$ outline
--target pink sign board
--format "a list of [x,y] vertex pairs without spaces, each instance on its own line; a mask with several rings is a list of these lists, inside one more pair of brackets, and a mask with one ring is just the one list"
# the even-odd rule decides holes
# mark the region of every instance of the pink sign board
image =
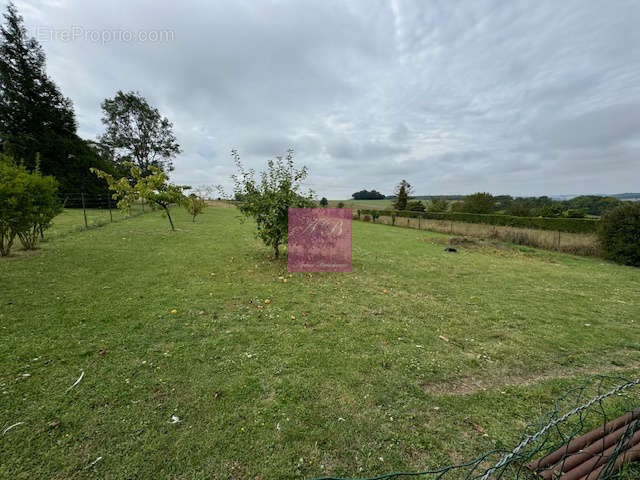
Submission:
[[352,209],[328,208],[288,208],[288,272],[352,272]]

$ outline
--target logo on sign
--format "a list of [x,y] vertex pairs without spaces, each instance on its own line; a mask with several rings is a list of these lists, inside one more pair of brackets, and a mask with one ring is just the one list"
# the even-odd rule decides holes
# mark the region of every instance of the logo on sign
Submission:
[[352,272],[351,231],[352,214],[351,209],[327,208],[289,208],[288,213],[288,271],[293,272]]

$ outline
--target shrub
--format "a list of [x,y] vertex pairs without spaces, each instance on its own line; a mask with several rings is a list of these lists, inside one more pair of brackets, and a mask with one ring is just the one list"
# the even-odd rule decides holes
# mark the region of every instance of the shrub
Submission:
[[10,157],[2,156],[0,160],[0,256],[5,256],[9,254],[17,236],[26,250],[35,249],[44,230],[49,227],[52,219],[61,212],[62,207],[57,195],[58,183],[52,176],[43,176],[38,172],[29,172],[24,167],[16,165]]
[[371,213],[372,219],[373,217],[373,221],[375,224],[376,220],[380,217],[380,211],[376,210],[372,210]]
[[584,218],[586,215],[584,210],[580,209],[569,209],[564,212],[564,216],[568,218]]
[[609,211],[603,216],[600,222],[599,235],[600,243],[605,257],[618,263],[640,267],[640,202],[625,202],[624,204]]
[[447,211],[449,206],[449,202],[445,199],[436,199],[432,200],[427,209],[427,211],[432,212],[445,212]]
[[319,203],[322,208],[323,206],[323,208],[328,206],[328,199],[326,197],[322,197]]
[[344,202],[340,201],[342,202],[338,202],[337,207],[338,208],[344,208],[345,206]]
[[411,201],[407,202],[407,206],[406,209],[410,211],[414,211],[423,212],[426,210],[423,202],[419,200],[413,200],[415,201]]

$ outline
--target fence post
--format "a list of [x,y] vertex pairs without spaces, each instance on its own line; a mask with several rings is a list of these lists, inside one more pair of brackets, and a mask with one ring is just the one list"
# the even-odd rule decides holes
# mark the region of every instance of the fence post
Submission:
[[108,200],[108,206],[110,217],[110,222],[113,222],[112,214],[111,201],[111,196],[109,193],[107,198]]
[[418,229],[421,230],[421,216],[418,216]]
[[87,218],[85,202],[85,198],[84,193],[81,193],[81,198],[83,210],[84,219],[85,229],[88,229]]
[[560,250],[560,242],[561,234],[559,230],[558,229],[557,242],[557,249]]

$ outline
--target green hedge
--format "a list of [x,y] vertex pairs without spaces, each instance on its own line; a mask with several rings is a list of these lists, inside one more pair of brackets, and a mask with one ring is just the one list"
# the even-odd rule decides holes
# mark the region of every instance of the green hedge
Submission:
[[359,214],[367,214],[371,215],[375,211],[381,215],[402,217],[409,218],[417,218],[443,220],[471,223],[476,223],[503,226],[559,231],[574,233],[596,233],[598,229],[599,220],[589,219],[565,218],[522,217],[499,214],[480,214],[449,212],[430,212],[363,210],[358,210]]

